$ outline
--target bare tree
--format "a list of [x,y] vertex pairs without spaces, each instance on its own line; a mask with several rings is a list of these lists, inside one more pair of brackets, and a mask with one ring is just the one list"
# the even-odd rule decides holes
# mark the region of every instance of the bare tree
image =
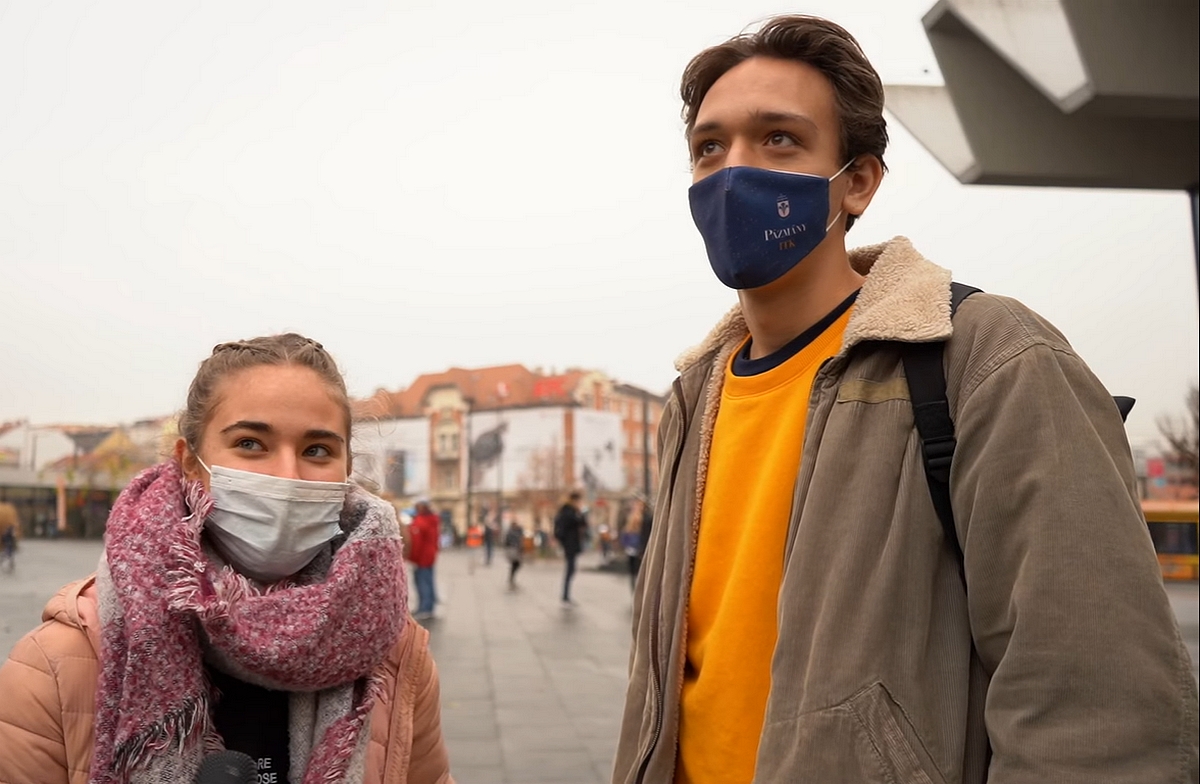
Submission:
[[1198,449],[1200,438],[1200,390],[1194,383],[1189,389],[1187,396],[1187,412],[1183,417],[1163,415],[1158,418],[1158,429],[1167,443],[1167,456],[1171,461],[1188,470],[1192,486],[1200,486],[1200,463],[1198,463]]
[[565,493],[564,486],[565,457],[561,448],[556,445],[532,450],[528,458],[525,470],[519,478],[516,505],[530,512],[535,528],[541,528],[548,525]]

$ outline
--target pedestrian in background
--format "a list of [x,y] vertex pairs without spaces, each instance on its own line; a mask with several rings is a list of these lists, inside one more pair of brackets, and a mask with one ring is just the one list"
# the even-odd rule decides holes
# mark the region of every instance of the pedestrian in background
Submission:
[[499,517],[495,520],[491,520],[485,525],[483,533],[484,561],[484,566],[490,566],[492,562],[493,558],[496,541],[501,535],[502,527],[502,523]]
[[554,523],[554,536],[561,546],[565,561],[564,581],[561,600],[564,606],[571,606],[575,604],[571,597],[571,586],[576,568],[576,561],[587,533],[587,521],[582,509],[582,493],[573,490],[556,515]]
[[415,506],[416,513],[409,528],[409,533],[411,542],[409,560],[413,564],[414,581],[418,597],[418,606],[414,617],[418,620],[427,620],[433,618],[436,599],[435,565],[439,549],[440,517],[434,512],[427,499],[419,499]]
[[621,535],[621,546],[627,558],[629,569],[631,587],[635,586],[640,566],[641,558],[645,548],[645,541],[650,525],[648,519],[650,515],[647,503],[640,498],[636,498],[632,504],[625,528]]
[[514,517],[504,537],[503,543],[506,556],[510,564],[510,570],[508,578],[508,586],[510,590],[516,589],[515,577],[523,561],[525,534],[522,527]]
[[467,528],[465,543],[469,553],[468,568],[469,574],[473,574],[477,565],[479,558],[479,553],[484,541],[484,526],[479,523],[473,523]]
[[335,362],[318,342],[289,333],[218,345],[200,367],[188,393],[172,458],[140,473],[121,493],[107,521],[104,550],[96,574],[62,588],[42,612],[46,622],[16,643],[0,672],[0,782],[36,784],[125,784],[195,781],[204,756],[219,748],[248,754],[256,761],[258,781],[318,781],[342,784],[443,784],[451,780],[440,724],[439,689],[426,631],[409,618],[399,531],[393,507],[350,481],[351,404]]
[[3,568],[7,571],[12,571],[15,566],[15,554],[17,546],[17,542],[20,532],[19,520],[16,508],[13,504],[6,502],[0,502],[0,559],[3,563]]

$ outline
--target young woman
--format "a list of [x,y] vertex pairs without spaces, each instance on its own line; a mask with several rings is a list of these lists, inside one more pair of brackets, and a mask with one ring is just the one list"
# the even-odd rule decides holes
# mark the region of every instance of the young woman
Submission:
[[66,587],[45,607],[44,624],[17,643],[0,673],[0,782],[35,784],[140,784],[193,781],[204,756],[223,749],[244,752],[256,760],[259,781],[311,784],[390,784],[451,781],[440,726],[439,689],[425,631],[409,619],[398,526],[393,508],[350,483],[350,408],[343,378],[320,343],[289,334],[218,345],[191,383],[173,459],[143,472],[121,493],[108,521],[105,551],[96,574]]

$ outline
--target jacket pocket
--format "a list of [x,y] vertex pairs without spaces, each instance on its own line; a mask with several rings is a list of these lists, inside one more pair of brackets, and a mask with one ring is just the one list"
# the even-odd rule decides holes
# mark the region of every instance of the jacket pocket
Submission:
[[783,782],[809,783],[828,782],[854,782],[864,784],[945,784],[922,747],[918,753],[908,738],[920,745],[915,732],[883,684],[876,682],[862,689],[838,705],[778,721],[767,720],[760,746],[754,783]]

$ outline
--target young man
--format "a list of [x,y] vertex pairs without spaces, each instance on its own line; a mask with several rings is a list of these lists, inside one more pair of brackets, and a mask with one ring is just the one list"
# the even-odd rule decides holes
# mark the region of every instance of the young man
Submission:
[[582,494],[578,491],[572,491],[557,513],[554,522],[554,536],[561,546],[565,561],[565,567],[562,597],[564,607],[574,606],[574,602],[571,598],[571,586],[576,568],[576,560],[582,549],[582,544],[587,532],[587,522],[582,510]]
[[[882,178],[886,135],[881,81],[848,32],[824,19],[782,17],[696,56],[683,75],[682,96],[695,178],[689,200],[715,274],[738,293],[739,305],[684,359],[659,431],[662,485],[635,606],[631,674],[613,781],[684,784],[806,782],[1194,782],[1197,778],[1197,692],[1139,509],[1132,462],[1117,406],[1060,333],[1017,301],[981,293],[966,299],[951,323],[951,274],[923,258],[904,237],[848,253],[844,234],[868,206]],[[943,534],[926,476],[902,359],[905,344],[945,341],[944,375],[957,436],[950,487],[957,544]]]

